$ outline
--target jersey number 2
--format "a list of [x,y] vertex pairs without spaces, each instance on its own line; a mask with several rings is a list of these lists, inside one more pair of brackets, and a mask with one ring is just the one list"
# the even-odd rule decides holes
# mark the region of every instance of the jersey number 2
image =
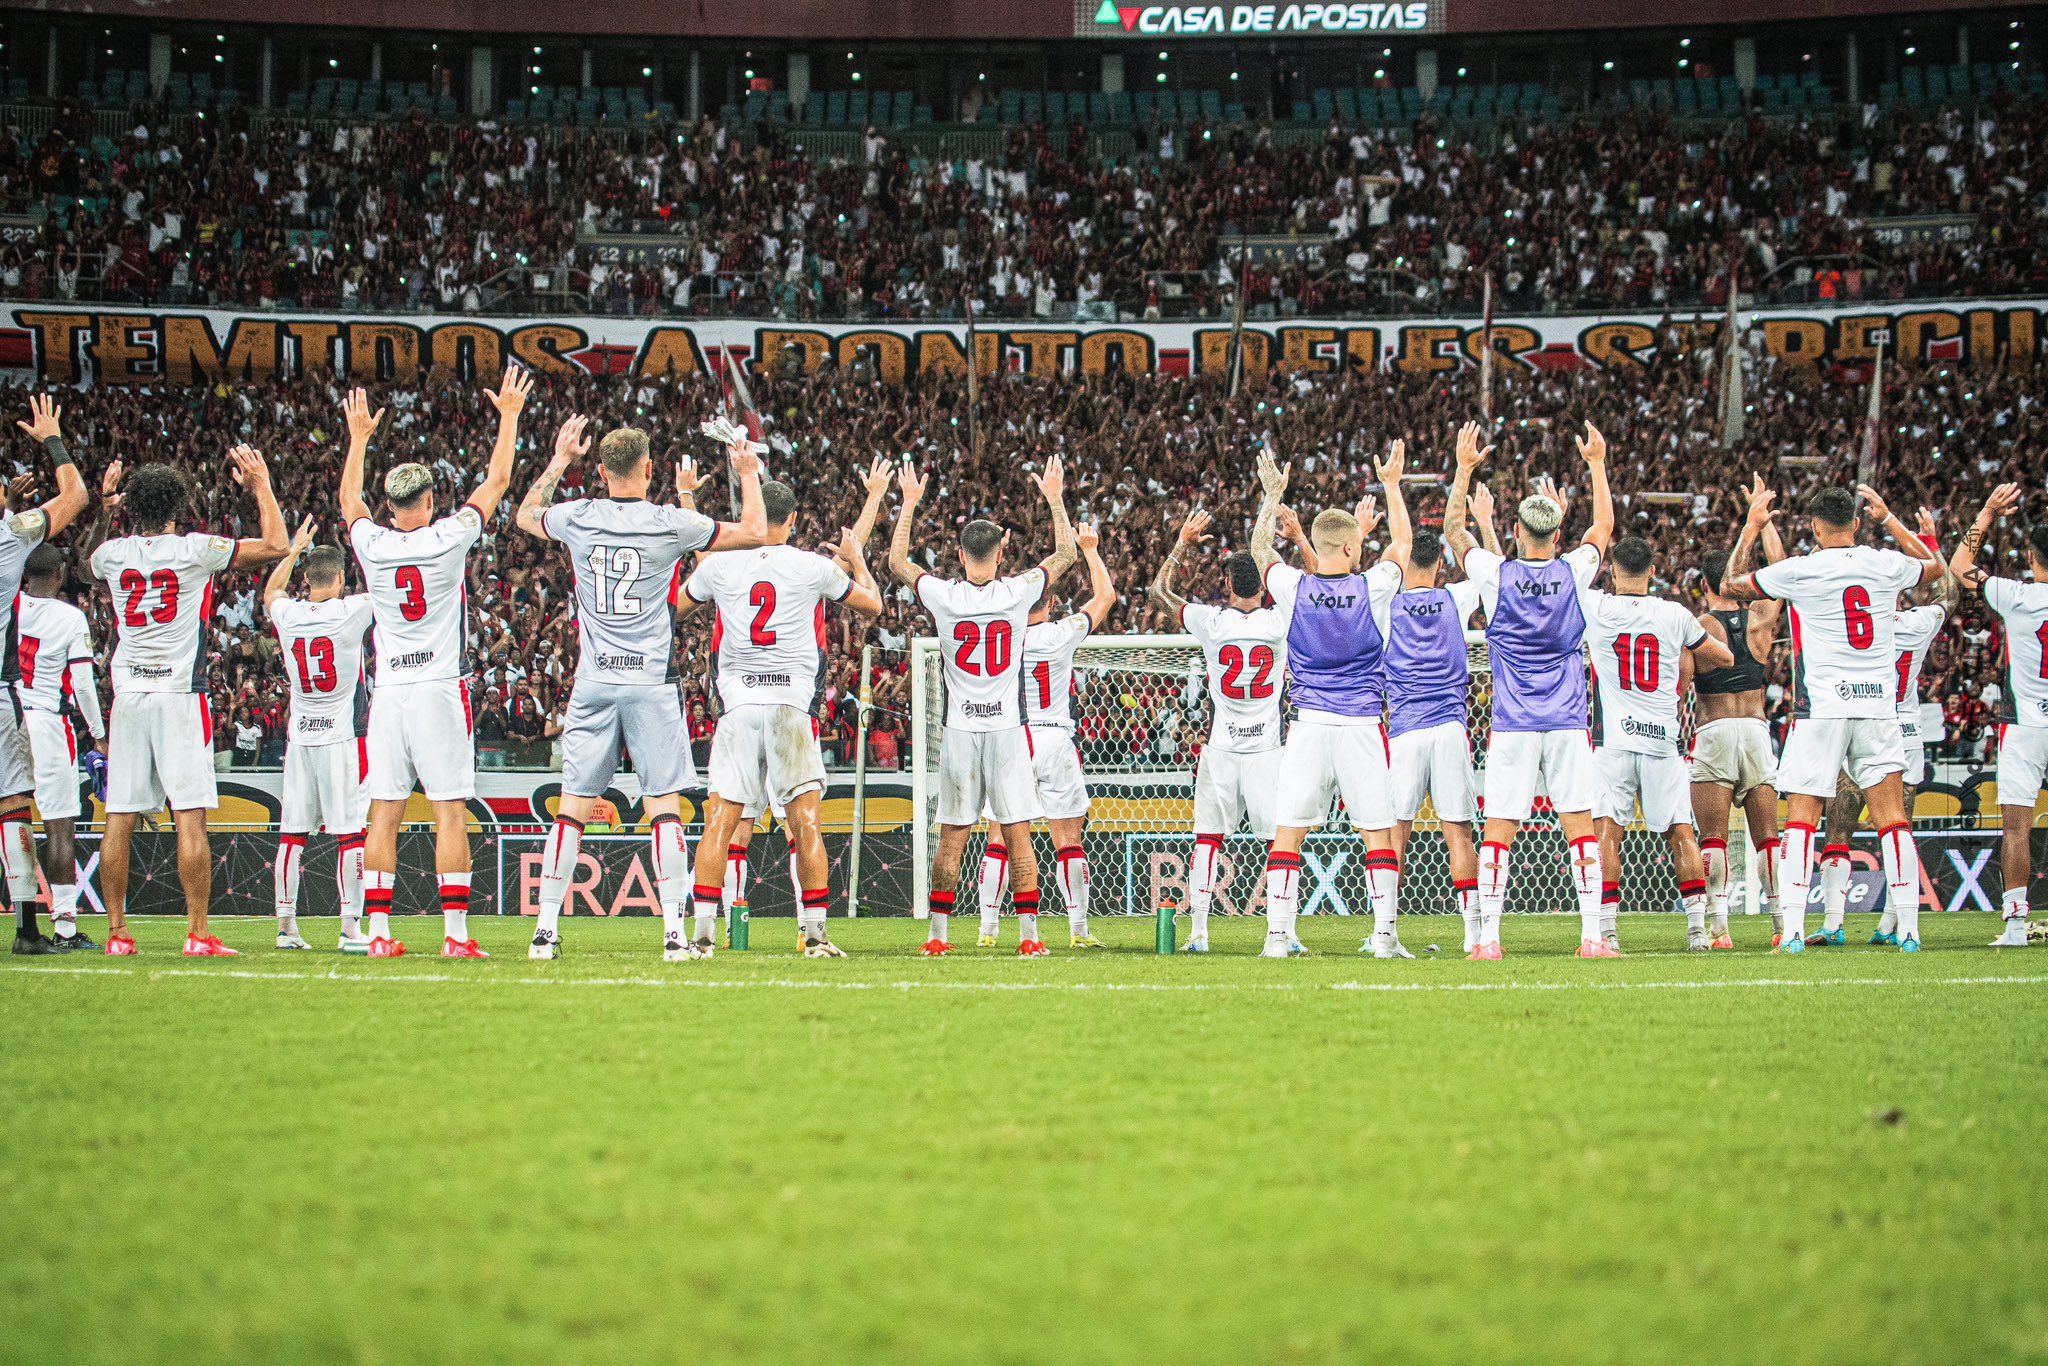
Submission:
[[777,643],[778,633],[767,626],[776,609],[777,599],[775,585],[767,580],[756,583],[749,592],[748,600],[757,610],[750,632],[750,641],[757,646],[773,646]]
[[[160,568],[146,578],[136,569],[123,570],[120,579],[120,588],[127,596],[123,612],[123,623],[132,628],[141,627],[151,620],[159,624],[169,624],[175,619],[179,597],[179,582],[175,571]],[[141,608],[142,599],[153,587],[160,595],[159,604],[146,615]]]

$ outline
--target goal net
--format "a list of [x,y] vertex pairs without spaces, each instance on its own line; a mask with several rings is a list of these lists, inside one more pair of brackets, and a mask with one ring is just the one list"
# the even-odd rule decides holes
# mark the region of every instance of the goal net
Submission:
[[[1210,711],[1202,650],[1190,635],[1092,637],[1079,648],[1074,671],[1073,716],[1092,804],[1083,843],[1090,862],[1093,914],[1153,915],[1163,906],[1185,910],[1192,839],[1195,764],[1209,731]],[[938,834],[938,760],[945,709],[938,640],[927,637],[913,641],[911,669],[914,914],[922,916]],[[1361,838],[1334,802],[1329,822],[1304,845],[1300,911],[1317,915],[1370,915]],[[1542,800],[1516,840],[1507,907],[1512,913],[1577,912],[1564,840],[1548,804]],[[1433,810],[1425,803],[1410,843],[1402,893],[1402,915],[1456,912],[1444,842]],[[1677,910],[1676,881],[1663,837],[1631,828],[1622,840],[1624,911]],[[1248,832],[1232,832],[1226,839],[1212,915],[1263,915],[1265,842]],[[1475,766],[1483,766],[1491,704],[1491,679],[1483,638],[1475,632],[1469,647],[1472,672],[1469,708]],[[962,861],[959,914],[971,914],[975,876],[986,841],[985,825],[971,832]],[[1747,841],[1731,836],[1732,878],[1738,890],[1745,884]],[[1042,822],[1034,833],[1041,869],[1051,869],[1053,846]],[[1042,879],[1047,914],[1063,913],[1049,877]],[[1684,717],[1685,742],[1691,741],[1690,705]]]

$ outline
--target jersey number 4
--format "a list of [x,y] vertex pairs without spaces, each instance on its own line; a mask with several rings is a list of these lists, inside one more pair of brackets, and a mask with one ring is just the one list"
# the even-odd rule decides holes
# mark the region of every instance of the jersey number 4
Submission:
[[[969,676],[999,676],[1008,671],[1011,660],[1012,630],[1007,620],[989,622],[985,629],[975,621],[961,621],[956,624],[953,635],[957,646],[955,664]],[[978,663],[974,657],[978,649],[983,657]]]
[[[1255,645],[1247,653],[1235,644],[1222,646],[1217,655],[1223,670],[1218,686],[1224,697],[1233,701],[1269,698],[1276,689],[1270,680],[1274,662],[1273,652],[1269,646]],[[1248,663],[1254,673],[1248,683],[1241,684],[1239,679]]]
[[1656,691],[1660,680],[1660,653],[1658,639],[1652,635],[1632,635],[1624,633],[1616,636],[1614,646],[1621,690]]
[[[146,578],[139,570],[130,569],[122,571],[119,588],[127,595],[123,611],[123,622],[131,628],[141,627],[152,620],[159,624],[168,624],[175,620],[179,596],[179,581],[175,572],[169,569],[156,570]],[[161,595],[158,605],[145,615],[142,609],[142,599],[153,588]]]
[[292,655],[297,667],[302,692],[333,692],[337,688],[338,677],[334,662],[334,647],[331,638],[301,638],[293,642]]

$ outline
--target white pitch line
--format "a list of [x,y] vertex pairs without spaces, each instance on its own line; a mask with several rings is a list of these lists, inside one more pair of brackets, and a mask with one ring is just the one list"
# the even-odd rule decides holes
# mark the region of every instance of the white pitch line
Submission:
[[266,972],[243,969],[71,967],[22,965],[0,967],[5,972],[109,977],[185,978],[344,983],[383,986],[421,984],[612,989],[626,987],[720,990],[1032,992],[1121,992],[1346,991],[1399,993],[1540,991],[1626,991],[1929,986],[1947,988],[2045,985],[2048,975],[1975,976],[1926,979],[1834,977],[1627,982],[1595,981],[1417,983],[1348,981],[1329,983],[1168,983],[849,981],[775,978],[722,980],[682,977],[553,978],[433,973]]

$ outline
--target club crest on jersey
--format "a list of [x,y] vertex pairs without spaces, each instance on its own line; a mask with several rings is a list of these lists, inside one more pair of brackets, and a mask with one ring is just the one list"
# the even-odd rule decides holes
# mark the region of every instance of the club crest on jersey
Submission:
[[1003,704],[999,702],[987,702],[963,701],[962,706],[963,714],[970,717],[999,717],[1003,711]]
[[434,653],[431,649],[394,657],[391,661],[391,668],[398,669],[423,667],[433,662]]
[[1667,726],[1659,722],[1641,720],[1633,717],[1624,719],[1622,730],[1628,735],[1662,740],[1668,738]]
[[769,673],[767,674],[745,674],[741,676],[743,684],[749,688],[786,688],[791,686],[791,676],[786,673]]
[[[637,671],[645,666],[645,656],[641,654],[621,654],[611,655],[597,654],[594,659],[596,667],[601,670],[614,670]],[[747,680],[749,686],[756,686],[750,675]]]
[[1862,701],[1881,700],[1888,696],[1889,690],[1887,684],[1844,679],[1837,682],[1834,687],[1838,697],[1845,701]]

